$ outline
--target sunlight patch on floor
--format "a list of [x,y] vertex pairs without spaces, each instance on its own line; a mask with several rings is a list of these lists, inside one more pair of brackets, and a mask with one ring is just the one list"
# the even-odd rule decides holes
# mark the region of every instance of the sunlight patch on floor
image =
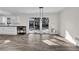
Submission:
[[57,45],[55,46],[59,45],[49,40],[42,40],[42,42],[45,42],[43,43],[50,45],[48,46],[52,46],[55,45],[53,46]]
[[5,39],[4,44],[6,44],[10,42],[12,41],[10,40],[6,40]]

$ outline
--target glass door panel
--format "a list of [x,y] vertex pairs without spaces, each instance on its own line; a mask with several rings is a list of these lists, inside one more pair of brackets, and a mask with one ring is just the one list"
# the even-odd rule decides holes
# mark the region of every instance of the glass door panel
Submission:
[[29,29],[30,31],[34,30],[34,19],[30,19],[29,22]]
[[49,19],[45,17],[43,17],[42,20],[42,30],[48,29],[49,25]]
[[[49,18],[45,17],[42,18],[42,22],[40,22],[41,18],[39,17],[32,17],[29,21],[29,30],[33,32],[31,33],[35,32],[36,33],[47,32],[49,27]],[[42,24],[42,25],[39,24],[43,23]],[[40,29],[41,28],[43,29]]]
[[33,32],[31,33],[36,32],[40,31],[40,18],[38,17],[32,17],[29,21],[29,30]]
[[40,30],[40,18],[36,18],[34,20],[35,24],[34,27],[35,25],[35,30]]
[[45,17],[43,17],[42,20],[42,33],[49,33],[49,18]]

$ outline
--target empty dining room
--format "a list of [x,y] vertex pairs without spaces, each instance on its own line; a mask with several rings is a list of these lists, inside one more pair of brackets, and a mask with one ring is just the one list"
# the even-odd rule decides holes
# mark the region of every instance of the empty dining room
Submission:
[[78,26],[79,24],[79,7],[0,7],[0,51],[79,51],[79,30],[78,32],[79,28]]

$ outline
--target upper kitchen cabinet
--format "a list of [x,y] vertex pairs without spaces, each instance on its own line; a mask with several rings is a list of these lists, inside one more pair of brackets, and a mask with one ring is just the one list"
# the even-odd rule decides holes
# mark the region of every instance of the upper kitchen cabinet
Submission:
[[4,16],[0,16],[0,25],[7,25],[7,18]]
[[13,16],[7,16],[7,25],[14,26],[16,26],[18,24],[17,19],[17,17]]
[[17,26],[17,18],[14,16],[0,16],[0,25],[11,26]]

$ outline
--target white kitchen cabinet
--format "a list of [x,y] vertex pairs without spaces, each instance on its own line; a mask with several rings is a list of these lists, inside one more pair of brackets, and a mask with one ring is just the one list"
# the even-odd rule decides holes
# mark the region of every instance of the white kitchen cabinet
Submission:
[[9,35],[17,35],[17,27],[15,26],[13,27],[0,27],[0,34]]
[[7,26],[8,25],[13,26],[17,25],[17,17],[13,16],[0,16],[0,26],[4,25]]

